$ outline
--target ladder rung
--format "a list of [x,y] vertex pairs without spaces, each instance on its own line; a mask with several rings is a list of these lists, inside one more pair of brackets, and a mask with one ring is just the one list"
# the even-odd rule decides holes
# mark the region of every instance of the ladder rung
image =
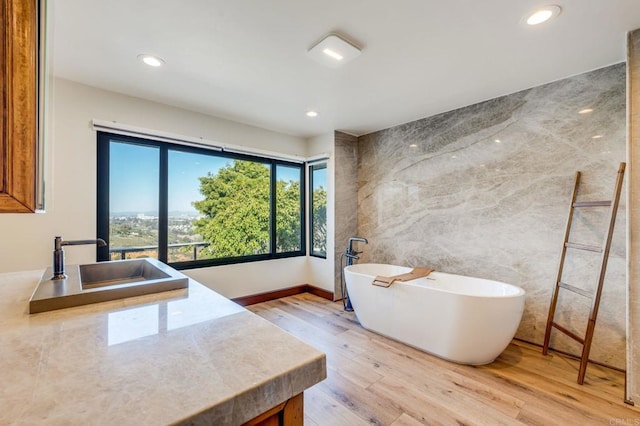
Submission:
[[591,201],[575,202],[573,203],[573,207],[607,207],[611,205],[611,201],[606,200],[608,201]]
[[585,297],[591,298],[594,296],[592,292],[585,290],[582,289],[577,287],[563,282],[558,282],[558,286],[562,288],[573,292],[581,295]]
[[600,253],[602,252],[602,248],[598,246],[596,246],[566,242],[564,247],[570,248]]
[[554,322],[552,322],[552,326],[559,330],[560,331],[578,342],[584,345],[584,339],[580,337],[574,333]]

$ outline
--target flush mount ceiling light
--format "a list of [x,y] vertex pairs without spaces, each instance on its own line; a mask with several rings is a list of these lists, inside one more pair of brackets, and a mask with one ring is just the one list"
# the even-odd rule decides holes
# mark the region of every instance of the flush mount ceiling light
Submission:
[[148,54],[141,54],[136,57],[147,65],[154,67],[158,67],[162,66],[165,62],[164,60],[154,55]]
[[562,10],[560,6],[556,5],[550,5],[539,9],[529,15],[526,19],[526,23],[531,26],[537,25],[547,21],[552,18],[558,16]]
[[318,116],[318,112],[311,110],[309,111],[308,111],[304,114],[308,117],[316,117]]
[[330,33],[310,48],[307,53],[311,57],[315,60],[323,64],[332,68],[336,68],[344,64],[357,57],[361,54],[361,50],[352,43],[346,40],[339,35],[334,33]]

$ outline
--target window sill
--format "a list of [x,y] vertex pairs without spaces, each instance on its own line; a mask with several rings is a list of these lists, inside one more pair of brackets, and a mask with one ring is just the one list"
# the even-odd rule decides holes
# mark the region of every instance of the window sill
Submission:
[[297,257],[303,257],[307,253],[301,252],[279,253],[237,257],[230,258],[214,259],[168,263],[168,265],[178,270],[184,270],[220,266],[237,264],[264,261],[274,260]]

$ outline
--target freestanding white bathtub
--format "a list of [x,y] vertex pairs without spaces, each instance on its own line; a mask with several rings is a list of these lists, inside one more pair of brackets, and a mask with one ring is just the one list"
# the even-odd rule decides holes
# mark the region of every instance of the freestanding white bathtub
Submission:
[[358,319],[364,328],[409,345],[447,360],[464,364],[481,365],[493,362],[512,340],[520,323],[524,309],[525,291],[516,286],[500,282],[439,272],[433,272],[426,277],[404,282],[395,281],[389,288],[372,285],[375,276],[392,276],[408,272],[413,268],[381,264],[358,264],[344,268],[348,294]]

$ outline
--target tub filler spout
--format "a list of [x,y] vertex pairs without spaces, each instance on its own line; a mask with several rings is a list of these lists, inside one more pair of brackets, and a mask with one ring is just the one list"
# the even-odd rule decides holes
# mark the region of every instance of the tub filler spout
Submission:
[[[356,255],[363,253],[361,251],[359,252],[354,250],[353,245],[354,242],[360,242],[366,244],[368,244],[368,240],[366,238],[358,237],[350,237],[348,241],[347,250],[345,254],[345,256],[348,258],[346,259],[356,260],[360,258]],[[349,260],[347,262],[347,266],[348,266],[354,263],[349,263]]]
[[361,237],[349,237],[346,251],[341,257],[341,289],[344,311],[353,311],[353,308],[349,299],[344,277],[344,271],[342,267],[342,257],[346,258],[346,267],[353,265],[355,260],[359,259],[358,255],[362,253],[362,251],[356,251],[353,246],[354,242],[358,242],[368,244],[368,239]]

